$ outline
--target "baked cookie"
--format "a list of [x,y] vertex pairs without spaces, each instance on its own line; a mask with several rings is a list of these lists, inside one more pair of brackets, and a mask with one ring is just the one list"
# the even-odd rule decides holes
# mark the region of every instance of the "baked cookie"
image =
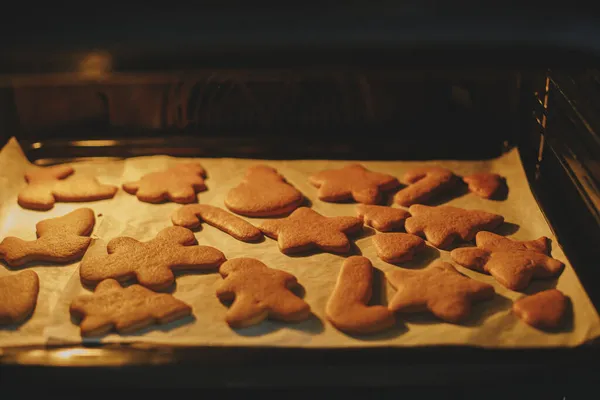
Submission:
[[369,226],[379,231],[385,232],[389,231],[398,230],[404,228],[405,220],[410,216],[409,212],[402,209],[383,206],[359,204],[356,208],[357,216],[363,219],[365,225]]
[[375,235],[372,240],[377,252],[378,257],[382,260],[389,263],[398,263],[408,261],[414,258],[415,254],[425,249],[425,241],[419,237],[411,234],[401,233],[380,233]]
[[225,199],[225,204],[228,209],[238,214],[253,217],[262,217],[279,216],[287,214],[291,212],[300,206],[304,200],[303,194],[286,182],[284,178],[273,168],[263,165],[257,165],[248,169],[245,177],[239,185],[229,191]]
[[552,278],[558,276],[564,268],[564,264],[561,262],[536,251],[528,250],[496,250],[492,251],[481,248],[468,247],[452,250],[451,255],[452,259],[460,265],[473,270],[490,274],[501,284],[511,290],[518,291],[525,289],[529,284],[532,279],[539,279]]
[[399,185],[398,179],[390,175],[370,171],[359,164],[352,164],[342,168],[323,171],[313,175],[309,179],[310,183],[319,188],[318,193],[319,199],[329,202],[337,202],[351,200],[365,204],[375,204],[379,202],[381,198],[381,192],[396,189]]
[[108,243],[107,250],[108,254],[99,246],[92,246],[80,264],[80,277],[83,283],[90,285],[95,285],[106,279],[114,279],[121,282],[135,278],[141,285],[156,291],[164,290],[174,283],[174,270],[213,270],[219,267],[225,260],[224,253],[212,247],[198,245],[194,233],[184,227],[169,227],[160,231],[155,238],[147,242],[141,242],[129,237],[120,237],[113,239]]
[[83,256],[91,241],[90,235],[95,224],[95,216],[93,210],[86,208],[81,208],[60,217],[43,220],[36,224],[37,239],[33,241],[27,241],[14,237],[6,237],[0,244],[0,259],[4,259],[9,266],[16,267],[34,261],[39,261],[61,263],[67,263],[78,260]]
[[492,198],[505,189],[505,182],[504,178],[497,174],[491,173],[476,173],[463,177],[463,181],[467,184],[470,191],[483,198],[490,199]]
[[416,312],[428,310],[437,317],[447,322],[456,323],[463,321],[469,316],[472,303],[492,299],[495,293],[493,286],[469,278],[461,274],[449,263],[439,261],[422,270],[415,270],[397,269],[385,275],[397,291],[388,306],[390,310],[401,312]]
[[0,277],[0,325],[5,325],[19,323],[23,321],[32,314],[36,306],[39,290],[39,277],[34,271],[28,270],[11,275]]
[[533,295],[524,297],[513,303],[513,311],[515,315],[529,325],[539,329],[555,329],[560,327],[566,313],[569,301],[567,297],[560,291],[556,289],[552,289],[540,292]]
[[353,334],[365,334],[377,332],[387,329],[395,324],[395,315],[385,307],[380,305],[368,306],[372,293],[373,275],[373,266],[367,258],[360,256],[352,256],[344,261],[333,292],[327,303],[325,312],[328,320],[339,330]]
[[182,226],[189,229],[194,229],[199,227],[203,221],[211,225],[241,241],[248,242],[255,242],[263,237],[262,232],[257,228],[243,219],[232,214],[218,207],[201,204],[190,204],[179,208],[172,216],[172,223],[177,226]]
[[116,280],[108,279],[101,282],[96,288],[94,294],[80,296],[74,299],[70,306],[70,311],[73,316],[81,318],[80,329],[82,336],[98,336],[107,333],[113,329],[122,334],[133,332],[154,324],[165,324],[192,314],[192,308],[188,305],[169,294],[159,294],[135,284],[123,289]]
[[73,168],[67,165],[60,165],[51,167],[36,167],[26,172],[25,179],[28,184],[18,195],[18,202],[20,206],[27,209],[42,210],[48,210],[52,208],[56,202],[86,202],[112,198],[118,190],[116,186],[100,184],[95,178],[84,176],[71,176],[74,172]]
[[123,184],[123,189],[128,193],[136,196],[141,201],[151,203],[159,203],[167,200],[177,203],[193,203],[197,201],[196,193],[206,190],[206,186],[204,180],[206,173],[203,167],[197,163],[182,163],[163,171],[149,173],[143,176],[140,180]]
[[274,220],[267,220],[258,227],[264,234],[272,238],[277,239],[279,247],[282,253],[287,254],[318,248],[324,251],[336,253],[347,253],[350,249],[350,242],[347,237],[348,234],[361,230],[363,225],[359,218],[346,216],[338,217],[325,217],[313,210],[302,206],[287,217]]
[[292,275],[286,272],[270,268],[258,260],[250,258],[235,258],[222,264],[219,271],[224,280],[216,291],[217,297],[222,301],[226,302],[233,301],[226,315],[226,321],[232,328],[241,328],[257,324],[267,318],[289,322],[294,322],[307,319],[311,313],[310,306],[300,298],[295,295],[290,289],[298,285],[297,279]]
[[478,210],[467,210],[450,206],[441,206],[433,207],[422,205],[414,205],[409,208],[411,215],[405,222],[405,228],[408,233],[423,236],[433,245],[438,248],[447,248],[452,245],[455,239],[460,239],[464,241],[469,241],[473,240],[477,232],[484,230],[492,230],[500,226],[505,221],[502,216]]
[[486,231],[482,231],[477,233],[475,238],[477,247],[490,251],[506,251],[529,250],[544,254],[549,255],[549,238],[545,237],[541,237],[535,240],[529,241],[517,241]]
[[424,203],[444,192],[454,187],[457,181],[456,176],[449,170],[439,167],[422,167],[412,169],[405,173],[403,180],[408,186],[397,192],[394,198],[395,203],[405,207],[408,207],[414,204],[419,204]]

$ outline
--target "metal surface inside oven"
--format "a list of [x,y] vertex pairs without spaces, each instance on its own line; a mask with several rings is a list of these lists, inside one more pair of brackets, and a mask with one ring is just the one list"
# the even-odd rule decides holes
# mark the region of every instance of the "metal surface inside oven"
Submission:
[[[300,24],[300,17],[265,17],[263,30],[239,29],[237,37],[215,23],[193,28],[187,18],[166,26],[164,31],[183,39],[171,48],[167,37],[151,46],[152,35],[139,34],[143,21],[134,22],[129,44],[99,36],[95,23],[81,40],[50,38],[64,47],[24,50],[35,42],[32,35],[22,35],[23,47],[14,45],[0,57],[0,145],[13,135],[21,142],[30,161],[43,165],[90,157],[124,157],[154,154],[212,157],[382,159],[488,159],[518,145],[530,184],[539,204],[597,309],[600,305],[600,274],[596,265],[600,256],[600,85],[598,33],[545,36],[527,29],[532,20],[492,18],[486,30],[481,25],[488,18],[455,20],[418,11],[381,15],[383,8],[363,15],[353,6],[333,26],[330,18],[314,19],[313,29],[303,36],[292,26],[283,27],[285,18]],[[588,379],[587,367],[598,356],[597,344],[582,348],[554,350],[496,351],[456,348],[352,351],[321,350],[106,348],[80,349],[82,357],[61,358],[63,352],[76,349],[13,349],[0,352],[0,381],[28,374],[46,382],[61,376],[85,381],[101,371],[107,381],[122,383],[168,373],[172,385],[221,384],[246,386],[259,385],[346,384],[350,375],[356,384],[396,385],[400,380],[417,384],[462,382],[468,376],[487,377],[500,372],[512,381],[549,379],[557,365],[571,370],[570,379]],[[443,38],[441,24],[456,28],[455,35]],[[515,35],[496,29],[512,22]],[[228,27],[244,13],[226,19]],[[115,20],[115,32],[128,26]],[[423,20],[431,30],[416,25]],[[433,379],[431,371],[443,372]],[[212,28],[215,37],[205,36]],[[214,9],[212,17],[222,16]]]

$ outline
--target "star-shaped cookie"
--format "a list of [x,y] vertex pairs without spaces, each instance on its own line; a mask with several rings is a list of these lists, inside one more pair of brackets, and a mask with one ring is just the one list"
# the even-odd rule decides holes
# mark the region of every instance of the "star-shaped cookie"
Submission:
[[375,204],[379,202],[381,196],[381,192],[394,189],[399,185],[398,179],[390,175],[374,172],[368,170],[360,164],[352,164],[343,168],[323,171],[313,175],[308,179],[312,184],[319,188],[318,193],[319,199],[329,202],[337,202],[352,199],[357,202],[365,204]]
[[428,310],[442,320],[452,323],[458,323],[467,318],[470,312],[472,303],[491,299],[495,292],[493,286],[469,278],[461,274],[449,263],[439,261],[422,270],[397,269],[385,275],[397,291],[388,306],[390,310],[400,312],[415,312]]
[[325,251],[336,253],[347,253],[350,249],[350,243],[346,234],[358,231],[362,228],[362,219],[348,216],[334,217],[326,217],[306,207],[301,207],[294,211],[289,217],[273,220],[267,220],[258,227],[265,235],[278,240],[279,248],[284,254],[288,254],[307,250],[315,247]]

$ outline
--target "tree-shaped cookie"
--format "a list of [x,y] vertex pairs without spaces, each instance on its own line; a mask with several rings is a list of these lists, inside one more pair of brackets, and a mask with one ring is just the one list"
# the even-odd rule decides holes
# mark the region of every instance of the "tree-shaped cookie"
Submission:
[[169,294],[156,293],[139,285],[132,285],[123,289],[116,280],[108,279],[101,282],[96,288],[94,294],[80,296],[74,299],[70,306],[70,311],[73,316],[81,318],[80,329],[82,336],[96,336],[104,334],[114,329],[120,333],[129,333],[154,324],[165,324],[189,315],[193,312],[190,306]]
[[415,254],[425,249],[425,241],[419,237],[411,234],[401,233],[379,233],[374,236],[372,240],[377,252],[377,254],[380,259],[389,263],[398,263],[412,260]]
[[363,219],[365,225],[370,226],[379,231],[386,232],[404,228],[405,220],[410,216],[409,212],[399,208],[395,208],[384,206],[360,204],[356,208],[356,212],[358,217]]
[[450,171],[444,168],[438,167],[421,167],[412,169],[405,173],[402,181],[409,185],[398,192],[394,197],[395,203],[406,207],[416,204],[424,203],[437,196],[453,188],[457,181],[456,176]]
[[477,236],[477,247],[460,248],[452,251],[451,256],[454,261],[465,267],[492,275],[498,282],[509,289],[517,291],[525,289],[532,279],[540,279],[556,277],[561,273],[564,267],[563,263],[544,254],[548,247],[541,246],[541,238],[536,241],[519,242],[504,238],[504,241],[487,234]]
[[359,231],[362,227],[362,222],[359,218],[346,216],[336,217],[326,217],[309,208],[301,207],[287,217],[274,220],[267,220],[258,227],[264,234],[272,238],[277,239],[280,250],[285,254],[299,252],[315,248],[334,253],[346,253],[351,249],[347,234]]
[[20,266],[31,261],[40,261],[62,263],[68,263],[79,259],[83,256],[91,241],[90,235],[95,223],[95,216],[93,210],[86,208],[81,208],[60,217],[43,220],[36,224],[37,239],[33,241],[27,241],[14,237],[7,237],[0,244],[0,259],[4,259],[11,267]]
[[550,289],[528,296],[522,298],[513,303],[513,313],[527,324],[539,329],[555,329],[559,327],[563,321],[568,308],[569,302],[568,298],[560,291],[556,289]]
[[470,313],[472,303],[491,299],[495,292],[493,286],[469,278],[461,274],[449,263],[439,261],[422,270],[397,269],[385,275],[397,291],[390,302],[388,307],[393,311],[404,312],[416,312],[428,310],[442,320],[452,323],[458,323],[466,319]]
[[189,204],[178,209],[172,216],[172,223],[177,226],[182,226],[189,229],[194,229],[200,227],[202,220],[239,240],[247,242],[253,242],[258,240],[263,237],[262,232],[257,228],[243,219],[228,212],[218,207],[202,204]]
[[483,198],[489,199],[493,198],[498,194],[507,189],[504,178],[497,174],[491,173],[476,173],[463,177],[463,181],[467,184],[470,191]]
[[351,164],[340,169],[325,170],[310,176],[309,181],[315,186],[319,188],[318,193],[319,199],[329,202],[336,202],[350,200],[365,204],[377,204],[381,198],[381,192],[395,189],[399,184],[398,180],[391,175],[369,171],[368,169],[359,164]]
[[111,198],[114,196],[118,189],[116,186],[102,184],[92,177],[75,175],[71,176],[74,172],[72,167],[65,165],[60,165],[51,167],[36,167],[26,172],[25,179],[29,184],[18,194],[18,202],[23,208],[39,210],[48,210],[52,208],[56,202],[86,202]]
[[446,248],[452,245],[456,238],[465,241],[469,241],[473,240],[477,232],[484,230],[492,230],[500,226],[505,221],[502,216],[478,210],[467,210],[450,206],[441,206],[433,207],[422,205],[414,205],[409,208],[411,215],[405,222],[405,228],[408,233],[423,236],[434,246],[440,248]]
[[292,275],[286,272],[270,268],[258,260],[250,258],[236,258],[222,264],[219,271],[224,280],[217,290],[217,297],[225,302],[234,300],[226,315],[226,321],[231,327],[238,328],[245,327],[256,324],[267,318],[290,322],[305,320],[311,315],[310,306],[290,290],[298,285],[297,279]]
[[192,203],[197,201],[196,193],[206,190],[206,186],[204,180],[206,173],[203,167],[197,163],[182,163],[163,171],[149,173],[143,176],[140,180],[123,184],[123,188],[127,193],[135,195],[141,201],[151,203],[159,203],[167,200],[177,203]]
[[115,279],[119,281],[125,281],[135,278],[140,284],[153,290],[162,290],[168,288],[174,281],[173,270],[208,270],[215,269],[225,261],[225,257],[222,252],[212,247],[198,245],[193,232],[183,227],[168,227],[159,232],[155,238],[147,242],[141,242],[129,237],[119,237],[111,240],[107,247],[108,254],[99,246],[92,246],[80,264],[80,276],[83,283],[90,285],[94,285],[106,279]]
[[327,303],[325,312],[328,320],[339,330],[349,333],[363,334],[377,332],[391,327],[395,322],[394,314],[385,307],[380,305],[368,306],[372,293],[373,275],[373,266],[367,258],[360,256],[352,256],[344,261],[334,289]]
[[304,200],[302,193],[286,182],[284,178],[274,169],[265,165],[256,165],[248,169],[244,178],[240,184],[229,191],[225,199],[225,204],[228,209],[238,214],[253,217],[281,216],[291,212],[301,205]]
[[39,290],[39,279],[37,274],[30,270],[11,275],[0,277],[0,325],[19,323],[26,319],[34,311],[37,301]]

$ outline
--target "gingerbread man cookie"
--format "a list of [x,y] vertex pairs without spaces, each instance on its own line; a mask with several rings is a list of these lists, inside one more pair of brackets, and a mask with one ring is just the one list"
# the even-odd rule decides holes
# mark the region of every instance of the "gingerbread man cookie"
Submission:
[[219,271],[224,280],[217,290],[217,297],[225,302],[234,300],[226,315],[226,321],[232,328],[241,328],[257,324],[269,317],[273,319],[289,322],[295,322],[307,319],[311,313],[310,306],[289,290],[298,285],[297,279],[292,275],[286,272],[270,268],[258,260],[250,258],[236,258],[222,264]]
[[184,227],[168,227],[159,232],[155,238],[147,242],[141,242],[129,237],[119,237],[111,240],[107,247],[107,254],[98,246],[92,246],[80,264],[80,276],[83,283],[90,285],[94,285],[106,279],[115,279],[119,281],[126,281],[134,278],[142,285],[156,291],[164,290],[174,283],[174,270],[209,270],[216,269],[226,260],[222,252],[212,247],[198,245],[194,233]]
[[86,202],[112,198],[118,190],[116,186],[100,184],[95,178],[83,176],[71,176],[74,172],[72,167],[65,165],[60,165],[51,167],[36,167],[26,172],[25,179],[29,184],[18,194],[18,202],[21,207],[29,209],[40,210],[49,210],[54,206],[55,202]]
[[355,217],[344,216],[340,217],[325,217],[306,207],[301,207],[285,218],[265,221],[258,227],[264,234],[272,238],[277,239],[280,250],[285,254],[299,252],[315,248],[334,253],[346,253],[351,249],[347,234],[359,231],[362,227],[362,221]]
[[395,203],[405,207],[426,202],[442,193],[447,191],[455,186],[457,180],[455,175],[450,171],[444,168],[438,167],[422,167],[409,170],[404,176],[403,182],[409,185],[395,194],[394,199]]
[[483,198],[490,199],[492,198],[503,190],[506,190],[504,178],[497,174],[491,173],[476,173],[463,177],[463,181],[467,184],[470,191]]
[[384,232],[402,229],[404,226],[405,220],[410,216],[409,212],[402,209],[383,206],[359,204],[356,208],[357,216],[363,219],[365,225],[370,226],[379,231]]
[[303,194],[286,182],[284,178],[273,168],[263,165],[257,165],[248,169],[246,175],[241,183],[236,187],[230,190],[225,199],[225,204],[228,209],[238,214],[253,217],[260,217],[279,216],[287,214],[291,212],[301,205],[304,200]]
[[90,235],[95,223],[95,216],[93,210],[86,208],[81,208],[60,217],[43,220],[36,224],[37,239],[33,241],[27,241],[14,237],[7,237],[0,244],[0,259],[4,259],[10,266],[16,267],[34,261],[40,261],[62,263],[68,263],[79,259],[83,256],[91,241]]
[[37,274],[33,271],[27,270],[11,275],[0,277],[0,325],[5,325],[19,323],[25,320],[28,316],[32,314],[36,306],[39,290],[39,279]]
[[332,294],[327,303],[325,312],[328,320],[339,330],[353,334],[364,334],[377,332],[387,329],[395,324],[395,315],[385,307],[380,305],[368,306],[372,293],[373,275],[373,266],[367,258],[360,256],[352,256],[344,261],[335,287]]
[[128,193],[136,196],[141,201],[151,203],[159,203],[168,200],[177,203],[192,203],[197,201],[196,193],[206,190],[206,186],[204,180],[206,173],[203,167],[197,163],[181,163],[164,171],[158,172],[154,172],[144,175],[140,180],[123,184],[123,189]]
[[376,249],[378,257],[382,260],[389,263],[398,263],[408,261],[414,258],[415,254],[425,249],[425,241],[419,237],[411,234],[401,233],[379,233],[373,237],[373,243]]
[[192,204],[181,207],[172,216],[172,223],[177,226],[182,226],[189,229],[194,229],[199,227],[202,221],[211,225],[241,241],[250,242],[255,242],[263,237],[262,232],[257,228],[243,219],[232,214],[220,208],[213,206],[201,204]]
[[386,275],[388,280],[397,291],[388,306],[392,311],[405,312],[416,312],[428,310],[437,317],[447,322],[454,323],[459,323],[469,316],[472,303],[492,299],[495,293],[493,286],[469,278],[461,274],[449,263],[439,261],[422,270],[414,270],[398,269]]
[[395,189],[399,184],[398,180],[391,175],[369,171],[368,169],[359,164],[352,164],[342,168],[323,171],[313,175],[309,179],[310,183],[319,188],[318,193],[319,199],[329,202],[336,202],[350,200],[365,204],[377,204],[381,197],[381,192]]
[[567,297],[560,291],[556,289],[552,289],[540,292],[533,295],[524,297],[513,303],[513,311],[515,315],[529,325],[539,329],[555,329],[560,326],[566,313],[569,302]]
[[123,289],[116,280],[108,279],[101,282],[96,288],[94,294],[80,296],[74,299],[70,306],[70,313],[81,320],[80,325],[81,336],[98,336],[107,333],[113,329],[120,333],[129,333],[157,323],[164,324],[191,315],[193,308],[169,294],[158,294],[139,285],[132,285]]
[[411,215],[405,222],[405,227],[407,232],[413,234],[423,236],[434,246],[440,248],[448,248],[458,238],[464,241],[469,241],[473,240],[477,232],[484,230],[492,230],[500,226],[505,221],[502,216],[478,210],[467,210],[450,206],[441,206],[433,207],[422,205],[414,205],[409,208]]

